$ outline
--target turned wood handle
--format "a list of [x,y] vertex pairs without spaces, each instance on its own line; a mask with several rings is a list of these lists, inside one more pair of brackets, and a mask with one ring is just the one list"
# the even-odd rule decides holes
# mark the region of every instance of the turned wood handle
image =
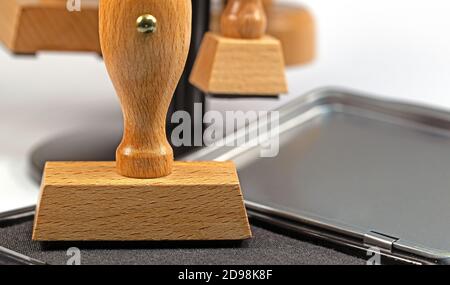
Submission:
[[134,178],[155,178],[167,176],[172,172],[173,159],[173,151],[166,138],[166,118],[168,109],[176,87],[184,69],[190,45],[192,10],[190,0],[100,0],[99,13],[100,40],[105,63],[112,81],[120,100],[124,117],[124,134],[123,139],[116,153],[116,163],[118,172],[124,176]]
[[221,18],[221,32],[223,36],[231,38],[248,39],[259,39],[265,35],[267,28],[267,18],[265,13],[263,4],[261,0],[228,0],[227,4]]

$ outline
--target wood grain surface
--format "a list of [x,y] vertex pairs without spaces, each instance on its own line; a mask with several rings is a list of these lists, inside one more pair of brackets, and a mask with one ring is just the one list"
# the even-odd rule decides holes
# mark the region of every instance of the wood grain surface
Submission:
[[[282,45],[286,66],[296,66],[308,64],[314,60],[316,56],[316,26],[314,17],[311,11],[305,7],[295,5],[291,5],[269,1],[263,1],[268,22],[267,34],[280,40]],[[221,11],[213,9],[211,17],[210,28],[211,32],[220,33]]]
[[287,93],[288,89],[285,74],[285,67],[283,54],[281,45],[278,39],[268,36],[255,40],[226,38],[214,33],[208,33],[205,36],[190,78],[191,83],[207,93],[218,94],[250,96],[256,95],[263,96],[276,96]]
[[33,235],[33,239],[39,241],[126,241],[197,240],[241,240],[250,238],[251,234],[235,167],[232,162],[176,162],[173,173],[167,177],[155,179],[136,179],[126,178],[116,173],[114,162],[56,162],[47,164],[43,180],[39,206],[37,210]]
[[15,53],[35,53],[39,51],[90,51],[100,53],[100,47],[98,33],[98,0],[82,0],[81,11],[68,12],[65,0],[0,0],[0,40],[9,49]]
[[220,95],[251,96],[277,96],[287,93],[287,81],[285,75],[285,63],[281,44],[279,40],[266,35],[267,21],[262,0],[228,0],[221,18],[220,33],[207,33],[204,38],[190,77],[191,83],[206,93]]
[[[33,239],[39,241],[117,241],[242,240],[252,237],[235,166],[230,162],[174,162],[172,149],[167,141],[165,129],[166,116],[172,96],[185,65],[190,43],[192,13],[190,0],[101,0],[99,8],[100,38],[105,63],[121,102],[125,120],[124,136],[116,155],[116,162],[51,162],[46,165],[34,224]],[[139,32],[136,22],[143,17],[157,22],[157,28],[150,33]]]
[[[100,26],[100,39],[105,63],[113,83],[121,102],[125,122],[123,139],[116,153],[117,166],[119,173],[127,177],[140,178],[155,178],[168,175],[172,172],[173,156],[173,151],[166,137],[166,115],[176,87],[184,69],[190,45],[192,12],[190,0],[101,0],[99,8]],[[157,18],[157,29],[155,33],[144,34],[137,31],[136,24],[138,17],[145,14],[150,14]]]

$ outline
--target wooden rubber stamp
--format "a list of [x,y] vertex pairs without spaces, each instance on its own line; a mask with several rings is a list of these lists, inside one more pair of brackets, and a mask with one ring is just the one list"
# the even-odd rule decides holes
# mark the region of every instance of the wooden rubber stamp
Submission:
[[285,75],[285,67],[282,48],[280,41],[266,34],[267,20],[263,5],[261,0],[229,0],[221,18],[221,34],[211,33],[206,34],[201,47],[190,78],[191,83],[206,93],[225,95],[242,95],[277,96],[287,92],[287,85]]
[[267,33],[281,41],[286,65],[291,66],[304,65],[313,61],[316,56],[316,30],[314,18],[312,14],[306,7],[274,3],[266,6],[266,11],[269,23]]
[[[296,66],[308,64],[314,60],[316,56],[316,33],[315,20],[311,12],[306,8],[302,6],[282,3],[278,3],[278,1],[268,0],[262,0],[268,20],[268,25],[267,34],[279,39],[282,45],[285,62],[287,66]],[[211,17],[211,31],[216,32],[220,32],[220,19],[221,11],[213,9]]]
[[47,50],[56,51],[90,51],[100,53],[98,33],[98,0],[0,0],[0,40],[9,49],[14,53],[29,54],[33,54],[39,51]]
[[191,31],[191,0],[101,0],[99,8],[100,28],[100,40],[106,65],[122,105],[125,123],[123,140],[116,152],[116,162],[49,162],[46,166],[34,224],[33,239],[37,241],[147,241],[212,240],[243,240],[252,237],[235,167],[232,162],[174,162],[173,152],[167,141],[165,131],[165,118],[172,96],[182,72],[188,54]]

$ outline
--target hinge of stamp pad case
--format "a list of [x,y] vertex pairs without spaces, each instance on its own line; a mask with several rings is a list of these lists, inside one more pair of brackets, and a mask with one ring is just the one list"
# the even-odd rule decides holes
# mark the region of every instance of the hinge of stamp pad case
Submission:
[[384,251],[386,251],[390,253],[392,253],[394,243],[398,241],[400,239],[380,233],[374,231],[370,231],[364,235],[364,245],[368,247],[377,247]]

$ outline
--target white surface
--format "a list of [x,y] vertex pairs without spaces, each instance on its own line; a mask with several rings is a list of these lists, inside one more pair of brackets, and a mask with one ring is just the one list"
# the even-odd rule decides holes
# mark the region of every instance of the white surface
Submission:
[[[326,86],[344,86],[386,97],[434,105],[450,109],[450,39],[449,35],[450,21],[448,14],[450,7],[450,1],[441,0],[319,0],[287,1],[282,2],[296,3],[301,1],[315,14],[318,26],[318,58],[313,64],[289,71],[290,94],[302,94],[314,88]],[[219,101],[220,106],[212,104],[213,108],[232,108],[244,103],[227,102]],[[251,106],[266,108],[274,102],[255,104],[253,99]],[[282,102],[290,100],[290,96],[283,99]]]
[[[291,94],[280,100],[211,100],[209,107],[220,110],[237,109],[270,109],[314,88],[333,85],[348,87],[386,97],[437,106],[441,108],[450,109],[450,39],[448,35],[450,26],[450,0],[304,0],[305,4],[313,11],[318,23],[318,37],[319,49],[317,61],[313,64],[288,71]],[[118,103],[101,60],[94,55],[48,53],[33,57],[13,57],[6,51],[0,49],[0,212],[35,203],[39,187],[33,183],[27,174],[27,156],[30,150],[40,142],[53,135],[79,128],[98,128],[120,117]]]

